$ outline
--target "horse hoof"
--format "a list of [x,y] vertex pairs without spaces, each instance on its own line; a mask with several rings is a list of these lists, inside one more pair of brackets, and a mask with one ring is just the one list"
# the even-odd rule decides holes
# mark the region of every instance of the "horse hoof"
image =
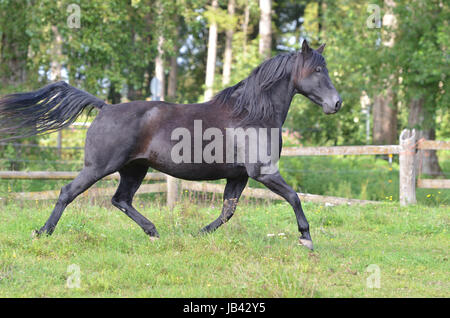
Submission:
[[153,236],[149,236],[150,241],[154,242],[155,241],[159,239],[159,237]]
[[211,231],[210,231],[205,227],[206,228],[201,228],[203,229],[199,230],[195,236],[204,236],[211,233]]
[[31,234],[31,237],[32,239],[39,238],[41,234],[39,230],[33,230]]
[[313,248],[313,244],[311,240],[303,239],[300,238],[299,240],[301,245],[302,245],[306,247],[310,250],[312,251],[314,250]]

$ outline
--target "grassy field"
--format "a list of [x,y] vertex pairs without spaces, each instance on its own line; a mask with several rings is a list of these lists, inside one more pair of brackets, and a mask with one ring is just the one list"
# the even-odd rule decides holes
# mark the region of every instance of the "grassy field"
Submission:
[[[219,215],[219,200],[212,205],[198,204],[186,200],[173,211],[168,210],[157,200],[152,201],[145,197],[137,197],[136,204],[142,213],[155,223],[161,235],[159,240],[152,242],[135,223],[105,201],[90,202],[82,199],[75,201],[65,212],[53,236],[31,239],[31,231],[43,225],[51,210],[50,202],[7,202],[0,206],[0,297],[448,297],[450,289],[448,252],[450,247],[449,223],[450,215],[448,206],[414,206],[401,209],[397,203],[384,203],[378,206],[355,207],[339,206],[325,206],[308,203],[304,204],[316,250],[311,252],[299,245],[294,213],[285,202],[243,202],[230,222],[213,234],[199,237],[195,235],[199,229]],[[369,288],[368,281],[372,282],[379,269],[379,288]]]

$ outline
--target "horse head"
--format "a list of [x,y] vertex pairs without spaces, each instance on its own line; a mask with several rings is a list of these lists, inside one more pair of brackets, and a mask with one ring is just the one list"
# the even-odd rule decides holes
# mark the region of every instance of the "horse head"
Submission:
[[325,45],[324,43],[316,50],[310,48],[306,40],[304,40],[302,46],[301,52],[299,52],[296,63],[295,71],[293,73],[293,77],[294,85],[298,93],[303,95],[315,103],[322,107],[323,111],[327,114],[334,114],[342,107],[342,100],[339,94],[335,88],[329,76],[324,57],[322,55]]

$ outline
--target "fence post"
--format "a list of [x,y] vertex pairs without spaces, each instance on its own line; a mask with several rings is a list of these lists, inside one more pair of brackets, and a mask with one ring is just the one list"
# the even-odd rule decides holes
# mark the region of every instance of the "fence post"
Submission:
[[167,188],[167,205],[169,208],[173,208],[179,200],[180,184],[179,180],[169,175],[166,176]]
[[399,171],[399,179],[400,205],[404,206],[410,204],[416,204],[416,187],[415,164],[416,143],[415,136],[415,130],[404,129],[400,136]]

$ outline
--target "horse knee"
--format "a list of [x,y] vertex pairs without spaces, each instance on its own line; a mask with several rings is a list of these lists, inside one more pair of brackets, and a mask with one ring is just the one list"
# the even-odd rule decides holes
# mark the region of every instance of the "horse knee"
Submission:
[[117,206],[118,204],[118,202],[116,198],[114,197],[112,197],[111,200],[112,205]]
[[113,196],[111,200],[112,205],[114,205],[116,207],[120,209],[121,207],[121,202],[118,197],[114,196]]
[[292,192],[288,194],[288,198],[289,202],[291,202],[296,206],[300,206],[301,204],[301,202],[299,198],[297,193],[296,192]]
[[123,212],[126,212],[128,204],[126,201],[120,199],[119,197],[113,196],[111,200],[111,203],[116,207]]

